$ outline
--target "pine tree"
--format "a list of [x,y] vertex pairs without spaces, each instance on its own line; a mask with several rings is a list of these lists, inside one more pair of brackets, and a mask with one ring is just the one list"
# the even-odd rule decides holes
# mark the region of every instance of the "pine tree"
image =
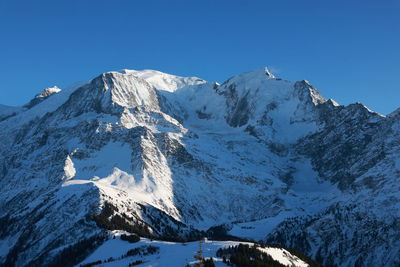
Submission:
[[203,245],[203,240],[200,240],[199,243],[199,251],[197,251],[197,254],[193,257],[199,261],[196,264],[195,262],[195,267],[203,267],[203,247],[202,249]]

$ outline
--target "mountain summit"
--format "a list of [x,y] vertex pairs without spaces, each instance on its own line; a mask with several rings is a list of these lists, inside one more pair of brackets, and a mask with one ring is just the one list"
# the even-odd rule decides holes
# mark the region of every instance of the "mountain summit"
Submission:
[[249,239],[297,249],[327,266],[395,266],[399,264],[400,242],[400,182],[400,124],[398,112],[386,117],[372,111],[359,103],[343,106],[325,98],[307,81],[291,82],[274,77],[266,67],[234,76],[223,83],[208,82],[196,77],[180,77],[152,70],[126,70],[104,73],[87,82],[61,90],[56,87],[47,89],[23,107],[0,106],[0,263],[6,266],[31,266],[58,265],[70,251],[79,251],[74,264],[79,264],[104,241],[106,231],[125,231],[149,238],[193,240],[208,236],[212,238],[231,237]]

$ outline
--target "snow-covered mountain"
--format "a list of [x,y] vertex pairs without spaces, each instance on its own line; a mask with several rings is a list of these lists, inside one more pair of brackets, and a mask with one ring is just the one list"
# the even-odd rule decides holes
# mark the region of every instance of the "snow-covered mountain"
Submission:
[[192,77],[181,77],[150,70],[139,71],[127,70],[104,73],[89,81],[62,90],[57,87],[48,88],[23,107],[0,106],[0,263],[6,266],[39,266],[56,264],[67,249],[80,248],[75,263],[79,263],[103,242],[102,236],[105,230],[123,230],[151,238],[173,238],[194,239],[229,235],[297,249],[328,266],[399,266],[400,240],[400,112],[394,112],[386,117],[370,110],[359,103],[343,106],[330,99],[326,99],[307,81],[290,82],[273,76],[265,67],[235,76],[221,84]]

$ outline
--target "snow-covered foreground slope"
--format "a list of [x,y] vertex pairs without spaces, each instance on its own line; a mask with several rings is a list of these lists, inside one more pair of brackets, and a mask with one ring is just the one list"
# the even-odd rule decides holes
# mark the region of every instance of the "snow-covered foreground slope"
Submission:
[[[120,239],[120,233],[111,233],[112,237],[95,250],[92,254],[85,259],[80,265],[99,262],[99,266],[109,267],[114,266],[128,266],[131,262],[143,261],[139,266],[155,266],[170,267],[185,266],[189,264],[193,266],[198,261],[194,257],[200,249],[200,241],[180,243],[152,240],[143,238],[138,242],[133,244]],[[250,246],[255,244],[247,242],[223,241],[218,241],[206,240],[201,242],[202,256],[205,258],[212,258],[216,266],[230,266],[223,262],[223,258],[216,256],[217,249],[226,248],[230,246],[236,246],[239,244],[246,244]],[[286,250],[281,248],[266,247],[264,248],[258,247],[259,250],[269,255],[276,261],[286,266],[299,267],[305,267],[309,266],[308,264]],[[136,255],[130,256],[126,256],[128,251],[134,249],[141,251]],[[146,253],[149,246],[157,248],[154,253]]]
[[231,235],[297,249],[328,266],[374,266],[399,264],[400,242],[400,196],[400,113],[396,112],[386,117],[371,111],[360,103],[342,106],[330,99],[326,100],[308,81],[289,82],[275,77],[265,68],[236,75],[222,84],[209,82],[193,77],[181,77],[150,70],[140,71],[126,70],[101,74],[93,79],[62,90],[55,87],[46,89],[22,108],[0,107],[0,225],[0,262],[8,266],[30,266],[57,265],[68,247],[87,248],[75,250],[77,263],[100,244],[100,236],[107,230],[125,230],[149,238],[196,240],[206,236],[212,238],[227,238]]

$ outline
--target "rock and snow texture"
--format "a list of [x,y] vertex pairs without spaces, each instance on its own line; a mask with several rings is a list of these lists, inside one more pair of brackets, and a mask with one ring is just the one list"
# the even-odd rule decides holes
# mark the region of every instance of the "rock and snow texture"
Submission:
[[269,255],[276,261],[286,266],[306,267],[310,266],[308,264],[286,250],[281,248],[267,247],[265,248],[257,248],[261,251],[268,254]]
[[174,92],[179,89],[185,87],[189,85],[194,85],[206,83],[206,81],[196,77],[182,77],[168,74],[153,70],[143,70],[141,71],[124,69],[119,72],[125,74],[132,75],[142,79],[148,82],[158,90],[164,90],[170,92]]
[[31,101],[24,106],[24,107],[29,109],[40,103],[46,99],[47,98],[62,91],[61,89],[56,86],[53,87],[45,88],[41,93],[36,95]]
[[35,98],[46,98],[52,95],[53,94],[61,92],[61,89],[56,86],[52,87],[46,88],[41,93],[35,96]]
[[4,120],[13,116],[14,116],[21,111],[22,111],[22,108],[20,107],[16,107],[4,105],[0,104],[0,121]]
[[223,83],[207,82],[195,77],[181,77],[150,70],[138,71],[126,70],[104,73],[93,79],[61,90],[57,88],[48,89],[22,108],[0,106],[0,224],[0,263],[12,266],[44,265],[52,263],[63,248],[76,244],[80,240],[102,233],[109,224],[94,222],[95,215],[106,214],[109,220],[123,222],[154,236],[171,236],[183,238],[198,238],[207,234],[210,227],[220,226],[230,234],[298,249],[329,266],[370,266],[399,264],[400,242],[400,182],[400,117],[397,111],[386,117],[372,111],[358,103],[342,107],[331,99],[327,100],[307,81],[291,82],[274,77],[265,67],[235,76]]

